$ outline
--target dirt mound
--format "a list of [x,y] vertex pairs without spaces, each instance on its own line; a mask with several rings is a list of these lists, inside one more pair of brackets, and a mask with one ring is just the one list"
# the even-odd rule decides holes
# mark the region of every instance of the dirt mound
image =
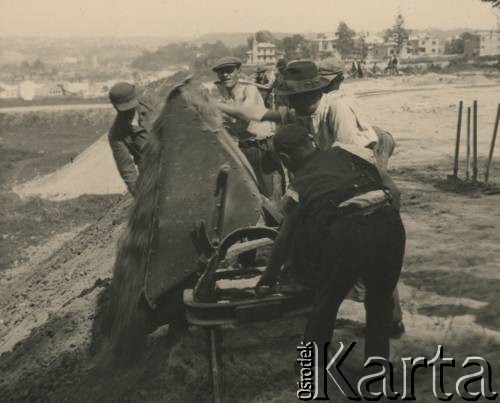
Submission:
[[55,172],[14,187],[13,191],[22,197],[37,196],[52,200],[64,200],[78,197],[84,194],[118,194],[126,192],[126,188],[118,173],[106,135],[105,135],[89,147],[71,162]]

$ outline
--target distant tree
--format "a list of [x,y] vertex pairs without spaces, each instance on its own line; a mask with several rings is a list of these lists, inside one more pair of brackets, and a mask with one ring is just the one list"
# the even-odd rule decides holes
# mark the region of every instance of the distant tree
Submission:
[[444,53],[447,54],[463,54],[464,52],[464,40],[463,36],[460,37],[451,39],[451,41],[450,41],[445,44],[445,48]]
[[200,56],[205,66],[212,66],[216,60],[224,56],[230,55],[232,52],[222,41],[218,41],[214,43],[205,43],[199,48]]
[[360,36],[356,41],[355,46],[356,52],[359,57],[363,60],[367,58],[368,54],[368,46],[364,37]]
[[473,38],[475,36],[471,33],[469,32],[465,32],[461,34],[460,37],[464,42],[465,40]]
[[21,62],[20,69],[24,71],[29,71],[31,67],[28,61],[25,60]]
[[263,30],[256,32],[255,37],[258,43],[259,42],[265,42],[274,43],[275,39],[271,32],[266,30]]
[[399,55],[403,47],[408,40],[410,35],[411,31],[405,27],[405,22],[404,18],[400,12],[396,17],[394,25],[389,29],[385,31],[384,36],[385,41],[393,41],[396,46],[396,50]]
[[258,31],[253,35],[247,38],[247,49],[248,49],[252,48],[254,37],[258,43],[265,42],[271,43],[276,45],[279,41],[275,38],[271,32],[266,30],[261,30],[259,31]]
[[241,60],[245,61],[246,57],[246,53],[248,50],[247,46],[243,45],[239,45],[231,49],[231,54],[236,57],[240,58]]
[[280,47],[284,54],[285,59],[289,60],[293,60],[303,58],[310,58],[312,51],[311,47],[308,41],[301,35],[295,34],[296,35],[286,37],[281,40]]
[[355,39],[356,32],[352,29],[343,21],[339,23],[336,31],[337,35],[337,49],[340,54],[343,58],[350,56],[354,53],[355,49]]
[[45,65],[40,59],[36,59],[31,66],[31,69],[37,71],[44,71],[45,69]]

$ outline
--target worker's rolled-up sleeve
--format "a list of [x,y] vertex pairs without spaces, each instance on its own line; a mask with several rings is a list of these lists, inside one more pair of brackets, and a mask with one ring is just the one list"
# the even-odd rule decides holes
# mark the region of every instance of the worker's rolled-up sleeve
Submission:
[[127,187],[131,194],[135,195],[135,188],[138,175],[136,167],[134,163],[127,147],[124,142],[109,135],[108,137],[110,145],[115,161],[118,170]]

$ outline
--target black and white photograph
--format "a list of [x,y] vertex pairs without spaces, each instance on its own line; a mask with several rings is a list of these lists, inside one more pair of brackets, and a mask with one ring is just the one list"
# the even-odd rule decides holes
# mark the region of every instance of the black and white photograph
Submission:
[[306,401],[405,401],[432,402],[500,401],[500,69],[500,0],[213,0],[204,2],[197,0],[0,0],[0,402],[63,402],[282,403]]

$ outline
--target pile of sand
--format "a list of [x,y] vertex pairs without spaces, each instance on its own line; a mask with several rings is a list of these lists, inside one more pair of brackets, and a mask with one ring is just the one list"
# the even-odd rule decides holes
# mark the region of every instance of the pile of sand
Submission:
[[71,162],[60,169],[52,173],[32,180],[23,184],[14,187],[13,191],[21,197],[25,197],[38,196],[47,199],[56,201],[65,200],[78,197],[84,194],[118,194],[126,192],[126,187],[117,170],[111,150],[106,135],[105,135],[90,146]]

